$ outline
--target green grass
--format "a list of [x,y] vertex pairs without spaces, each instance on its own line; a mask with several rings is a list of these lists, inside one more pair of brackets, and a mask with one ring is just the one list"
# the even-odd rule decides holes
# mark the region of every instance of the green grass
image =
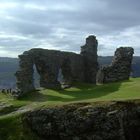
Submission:
[[0,140],[38,140],[38,138],[26,127],[24,125],[22,121],[22,117],[19,116],[21,115],[12,115],[14,116],[9,116],[1,118],[0,119]]
[[119,100],[136,99],[140,99],[140,78],[134,78],[127,81],[114,83],[101,85],[96,85],[96,86],[91,84],[79,83],[74,84],[74,86],[68,89],[60,90],[59,91],[51,90],[47,89],[41,90],[35,93],[31,93],[29,94],[25,97],[21,99],[22,103],[23,101],[30,102],[36,102],[49,105],[52,104],[60,104],[72,102],[91,102],[109,100]]
[[89,102],[115,100],[119,100],[136,99],[140,99],[140,78],[133,78],[129,80],[121,82],[107,84],[101,85],[96,85],[81,83],[76,83],[70,88],[62,90],[56,90],[58,91],[47,89],[41,89],[35,92],[29,93],[24,97],[19,100],[16,100],[11,97],[8,95],[0,94],[0,102],[5,102],[8,104],[13,104],[14,107],[29,106],[49,105],[57,104],[61,104],[73,102]]
[[[140,78],[134,78],[127,81],[120,82],[101,85],[96,85],[81,83],[75,83],[72,88],[61,90],[56,90],[58,91],[47,89],[41,89],[35,92],[29,93],[24,97],[19,100],[17,100],[13,99],[10,95],[7,95],[0,93],[0,140],[34,140],[38,139],[27,129],[28,128],[24,129],[24,125],[22,123],[21,114],[26,111],[42,107],[57,105],[72,103],[83,102],[94,102],[103,101],[107,102],[119,100],[123,100],[140,99]],[[2,108],[2,105],[7,105],[7,107]]]

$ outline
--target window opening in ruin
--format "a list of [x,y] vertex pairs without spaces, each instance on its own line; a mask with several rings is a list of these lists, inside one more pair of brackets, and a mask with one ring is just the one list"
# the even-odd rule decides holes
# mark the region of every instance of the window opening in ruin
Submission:
[[59,68],[57,79],[58,83],[59,81],[62,86],[64,83],[64,76],[62,72],[62,70],[63,69]]
[[33,72],[34,70],[33,77],[33,83],[35,88],[40,88],[40,77],[37,71],[35,64],[33,66]]

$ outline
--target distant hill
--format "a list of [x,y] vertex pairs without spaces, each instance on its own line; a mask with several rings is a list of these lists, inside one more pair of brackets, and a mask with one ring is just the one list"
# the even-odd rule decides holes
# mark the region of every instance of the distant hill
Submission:
[[137,56],[133,58],[132,71],[133,69],[133,77],[140,77],[140,57],[138,56]]
[[16,80],[14,74],[15,72],[18,68],[18,59],[16,58],[12,58],[0,57],[0,88],[10,87],[13,88],[16,86],[15,82]]
[[[8,87],[15,88],[16,84],[15,83],[16,80],[14,75],[16,71],[18,68],[18,58],[12,58],[4,57],[0,57],[0,88],[6,88]],[[133,77],[140,77],[140,56],[136,56],[133,58],[132,69],[133,73]],[[100,65],[109,65],[111,62],[113,57],[111,56],[99,56],[98,59]],[[39,86],[38,80],[36,79],[39,79],[38,75],[35,69],[35,75],[34,73],[35,77],[35,85],[38,86]]]

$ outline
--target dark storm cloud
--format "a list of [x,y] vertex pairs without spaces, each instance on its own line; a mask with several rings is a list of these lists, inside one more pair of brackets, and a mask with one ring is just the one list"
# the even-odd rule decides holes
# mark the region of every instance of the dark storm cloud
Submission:
[[109,54],[113,55],[113,51],[120,45],[133,45],[137,50],[140,42],[137,36],[140,32],[138,30],[140,27],[140,1],[136,0],[100,0],[73,0],[69,1],[63,0],[29,0],[0,0],[0,7],[1,8],[0,15],[0,49],[2,53],[0,55],[6,55],[6,52],[15,52],[12,56],[16,55],[27,49],[34,47],[41,47],[46,48],[73,51],[77,52],[84,43],[84,39],[87,35],[92,34],[96,34],[99,41],[99,54],[105,55]]

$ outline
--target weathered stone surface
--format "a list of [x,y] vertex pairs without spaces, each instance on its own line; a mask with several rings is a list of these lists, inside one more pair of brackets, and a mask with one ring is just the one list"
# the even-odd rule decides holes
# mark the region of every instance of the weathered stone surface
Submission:
[[[21,89],[22,92],[25,93],[34,89],[33,82],[33,65],[35,64],[38,74],[39,72],[40,78],[40,86],[42,87],[56,89],[60,89],[61,87],[60,83],[57,81],[58,73],[60,68],[62,69],[62,73],[64,77],[66,83],[71,82],[71,80],[80,81],[84,81],[83,72],[83,70],[82,70],[84,66],[83,63],[81,56],[73,53],[63,52],[51,50],[39,49],[32,49],[27,52],[23,53],[23,55],[20,55],[20,70],[16,72],[17,81],[17,85],[19,89]],[[80,74],[79,72],[80,70]]]
[[112,102],[112,103],[105,105],[107,104],[99,105],[95,106],[90,104],[78,104],[68,105],[60,107],[55,107],[44,109],[37,110],[30,112],[26,113],[23,118],[24,121],[31,130],[35,133],[43,140],[98,140],[139,140],[140,138],[140,104],[136,104],[131,102]]
[[100,68],[97,74],[97,83],[104,83],[120,81],[124,80],[128,80],[131,72],[131,63],[133,58],[133,54],[134,52],[133,48],[129,47],[121,47],[117,49],[115,53],[114,57],[110,66],[105,66]]
[[63,76],[63,84],[68,86],[72,84],[71,83],[75,81],[82,82],[86,82],[95,83],[96,79],[97,67],[97,41],[95,37],[96,36],[89,36],[86,40],[86,45],[81,48],[81,54],[77,54],[70,52],[65,52],[53,50],[41,49],[32,49],[23,53],[23,54],[19,56],[20,61],[19,64],[20,69],[16,72],[17,82],[17,88],[21,91],[21,95],[19,91],[17,96],[22,96],[22,95],[35,89],[34,86],[33,81],[34,83],[33,76],[33,65],[35,65],[38,73],[39,73],[40,77],[40,86],[42,87],[54,89],[60,89],[62,84],[58,81],[58,77],[60,69],[61,69]]
[[22,94],[26,93],[24,92],[33,91],[35,89],[33,83],[33,62],[31,56],[27,54],[29,53],[25,52],[24,54],[19,56],[20,61],[19,62],[19,67],[20,69],[16,72],[15,76],[16,74],[17,82],[17,86],[20,92],[16,93],[21,95],[19,96],[22,96]]
[[85,65],[84,70],[85,72],[84,71],[85,77],[85,82],[92,83],[96,83],[96,74],[98,69],[97,56],[98,58],[97,53],[97,51],[98,41],[97,41],[95,36],[88,36],[90,37],[86,38],[86,43],[85,45],[81,47],[81,55],[82,55],[84,59],[84,63]]

